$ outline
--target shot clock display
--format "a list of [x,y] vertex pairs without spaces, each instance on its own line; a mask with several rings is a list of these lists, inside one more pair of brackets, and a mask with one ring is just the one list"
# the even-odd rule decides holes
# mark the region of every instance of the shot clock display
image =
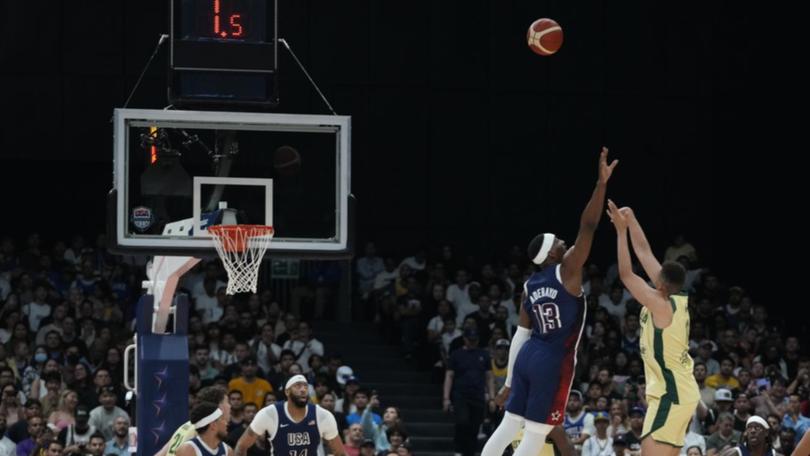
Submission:
[[265,1],[237,0],[207,0],[201,1],[183,0],[184,20],[181,27],[183,39],[199,39],[234,40],[258,42],[266,41],[266,5]]
[[226,102],[233,104],[244,100],[249,103],[276,104],[275,76],[277,69],[277,15],[276,0],[171,0],[171,38],[169,102],[178,106],[195,102],[209,103]]

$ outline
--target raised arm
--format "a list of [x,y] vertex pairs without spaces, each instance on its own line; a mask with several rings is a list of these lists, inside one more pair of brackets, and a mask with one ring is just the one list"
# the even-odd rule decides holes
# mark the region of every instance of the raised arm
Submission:
[[443,386],[443,409],[445,412],[449,412],[452,404],[451,395],[454,378],[454,370],[451,369],[451,366],[448,366],[445,373],[445,378]]
[[628,207],[624,207],[618,210],[626,216],[628,223],[628,228],[633,249],[647,275],[656,287],[660,286],[660,279],[661,265],[654,255],[645,234],[632,209]]
[[606,185],[619,160],[614,160],[609,166],[607,160],[608,148],[602,147],[599,159],[599,173],[598,180],[590,198],[581,216],[579,230],[574,244],[564,255],[560,272],[566,289],[573,294],[578,295],[581,287],[582,277],[582,269],[589,255],[594,235],[602,214],[606,192]]
[[361,423],[364,435],[372,437],[376,444],[379,433],[379,426],[376,425],[373,420],[373,411],[379,407],[379,400],[377,395],[373,393],[368,405],[364,410],[361,416]]
[[650,310],[657,327],[666,327],[671,320],[672,310],[669,304],[657,290],[649,286],[643,279],[633,272],[632,265],[627,238],[628,224],[627,216],[619,211],[614,202],[608,199],[608,214],[617,232],[617,250],[619,275],[622,282],[636,300]]

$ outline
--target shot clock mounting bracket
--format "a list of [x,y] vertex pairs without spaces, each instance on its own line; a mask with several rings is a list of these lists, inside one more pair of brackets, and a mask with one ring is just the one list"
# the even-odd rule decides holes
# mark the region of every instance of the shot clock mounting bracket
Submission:
[[279,101],[277,80],[278,72],[278,10],[276,0],[170,0],[170,41],[168,95],[169,103],[177,107],[208,108],[234,108],[263,110],[277,106]]

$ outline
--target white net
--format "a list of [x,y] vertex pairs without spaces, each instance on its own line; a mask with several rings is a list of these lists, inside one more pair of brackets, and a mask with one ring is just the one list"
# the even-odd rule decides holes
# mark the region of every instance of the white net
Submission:
[[227,294],[232,295],[236,293],[249,292],[256,293],[257,287],[258,271],[263,257],[273,237],[273,227],[261,225],[217,225],[207,228],[213,237],[214,244],[228,274]]

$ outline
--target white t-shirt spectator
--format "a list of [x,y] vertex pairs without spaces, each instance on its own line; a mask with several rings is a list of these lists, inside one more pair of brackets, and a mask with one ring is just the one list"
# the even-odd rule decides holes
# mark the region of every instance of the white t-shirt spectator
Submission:
[[457,313],[456,320],[457,327],[461,328],[464,320],[467,316],[479,312],[480,309],[478,305],[468,301],[461,303],[457,309]]
[[688,448],[694,446],[698,446],[701,450],[701,454],[705,455],[707,451],[705,437],[691,430],[685,435],[684,444],[680,452],[680,456],[686,456]]
[[385,288],[391,284],[398,276],[398,269],[390,272],[384,270],[375,276],[373,287],[374,290],[379,290]]
[[423,271],[426,266],[426,261],[418,262],[415,256],[411,256],[404,259],[400,264],[400,265],[404,264],[408,266],[415,271]]
[[583,444],[581,456],[613,456],[614,452],[612,444],[612,438],[608,437],[605,439],[600,439],[595,435],[591,435]]
[[128,414],[122,409],[116,406],[112,410],[108,411],[102,406],[98,406],[90,412],[89,424],[93,426],[103,434],[106,442],[114,437],[113,424],[116,418],[120,416],[129,420]]
[[427,325],[427,330],[432,331],[436,333],[440,333],[444,325],[444,321],[442,316],[436,315],[430,319]]
[[223,348],[221,348],[213,344],[211,344],[209,348],[209,359],[214,362],[216,362],[223,366],[227,366],[236,362],[237,360],[234,355]]
[[[224,312],[223,309],[219,308],[216,293],[212,296],[208,296],[204,291],[203,293],[194,297],[194,307],[199,313],[204,324],[214,321],[218,321]],[[214,318],[215,309],[219,310],[218,314],[218,318]]]
[[217,304],[215,298],[215,304],[202,311],[201,320],[204,325],[214,322],[218,322],[224,314],[224,309]]
[[468,295],[469,283],[462,288],[461,288],[456,284],[454,283],[447,288],[446,293],[446,299],[450,302],[457,313],[457,316],[460,306],[464,303],[470,303],[469,293]]
[[441,337],[442,343],[443,352],[447,354],[449,351],[452,341],[461,336],[462,336],[462,332],[457,328],[450,332],[443,332]]
[[[204,280],[194,285],[194,287],[191,291],[193,299],[197,301],[199,297],[207,295],[205,289],[204,284]],[[214,289],[214,300],[216,296],[216,291],[223,287],[227,287],[227,283],[220,280],[216,280],[216,283]]]
[[260,339],[251,342],[250,347],[256,352],[257,364],[265,373],[269,373],[271,368],[271,361],[268,355],[268,349],[272,354],[274,360],[280,360],[281,347],[275,343],[271,343],[270,348]]
[[0,439],[0,456],[16,456],[16,444],[6,436],[2,436]]
[[367,257],[358,258],[356,266],[358,277],[358,283],[361,293],[367,293],[372,289],[377,275],[384,271],[384,263],[381,257]]
[[322,343],[316,339],[310,339],[307,343],[297,340],[289,340],[284,343],[283,349],[288,349],[292,351],[296,354],[297,358],[296,362],[301,365],[304,372],[307,373],[311,370],[308,364],[309,359],[312,354],[316,354],[322,356],[324,355],[324,348]]
[[611,300],[609,295],[603,294],[599,298],[598,304],[607,310],[608,314],[618,319],[622,322],[626,313],[626,303],[629,298],[623,295],[623,296],[618,304],[616,304]]
[[29,328],[33,331],[38,331],[40,324],[43,319],[51,314],[51,307],[47,303],[43,304],[32,302],[23,306],[22,310],[24,315],[28,316]]

